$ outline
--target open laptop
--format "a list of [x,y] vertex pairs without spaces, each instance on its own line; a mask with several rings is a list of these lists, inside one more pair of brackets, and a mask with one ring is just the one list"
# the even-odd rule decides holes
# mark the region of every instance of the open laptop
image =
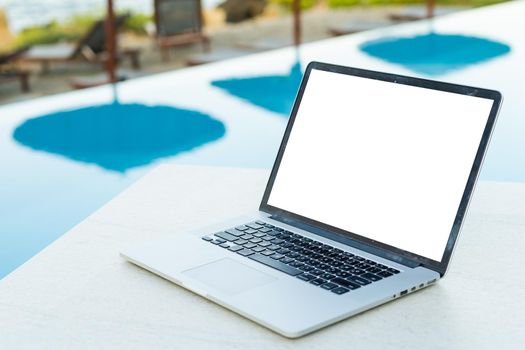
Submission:
[[272,171],[259,208],[250,216],[187,233],[180,233],[123,250],[120,254],[129,261],[242,315],[287,337],[298,337],[376,306],[411,293],[434,283],[445,275],[469,203],[502,99],[500,92],[322,63],[312,62],[307,67]]

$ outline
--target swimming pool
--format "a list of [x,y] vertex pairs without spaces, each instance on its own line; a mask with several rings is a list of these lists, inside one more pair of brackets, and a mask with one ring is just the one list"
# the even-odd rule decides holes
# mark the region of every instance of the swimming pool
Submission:
[[[499,89],[506,97],[481,177],[485,180],[504,181],[525,181],[525,165],[521,160],[525,147],[523,135],[525,102],[518,86],[524,79],[525,42],[519,22],[525,15],[525,2],[518,1],[456,14],[434,20],[401,25],[305,45],[298,51],[288,48],[227,61],[138,79],[118,84],[115,89],[106,86],[47,97],[0,107],[0,153],[2,161],[0,176],[0,278],[15,269],[160,162],[267,168],[271,166],[280,141],[303,69],[309,61],[315,60]],[[421,44],[428,52],[416,61],[403,59],[403,55],[385,55],[384,45],[392,52],[402,51],[407,40]],[[438,44],[439,50],[430,50]]]

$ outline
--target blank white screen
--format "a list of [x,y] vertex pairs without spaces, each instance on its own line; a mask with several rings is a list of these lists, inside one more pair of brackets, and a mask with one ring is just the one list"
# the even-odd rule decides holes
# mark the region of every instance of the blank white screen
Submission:
[[494,100],[456,94],[322,71],[313,69],[311,73],[268,201],[270,205],[437,261],[441,260],[492,105]]

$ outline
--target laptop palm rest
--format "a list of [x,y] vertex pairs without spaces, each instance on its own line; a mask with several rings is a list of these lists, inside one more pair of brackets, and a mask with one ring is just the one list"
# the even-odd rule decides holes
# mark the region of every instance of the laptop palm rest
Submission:
[[194,279],[200,283],[212,288],[222,293],[235,294],[273,282],[278,279],[267,274],[248,266],[229,258],[224,258],[219,260],[196,267],[182,272],[184,274]]

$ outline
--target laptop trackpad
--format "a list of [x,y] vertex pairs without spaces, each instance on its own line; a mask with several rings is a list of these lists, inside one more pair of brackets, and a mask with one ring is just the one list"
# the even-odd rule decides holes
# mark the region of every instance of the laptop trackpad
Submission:
[[239,293],[277,280],[277,278],[267,274],[248,266],[229,258],[222,259],[209,263],[184,271],[182,273],[195,279],[201,283],[209,286],[221,292],[232,294]]

